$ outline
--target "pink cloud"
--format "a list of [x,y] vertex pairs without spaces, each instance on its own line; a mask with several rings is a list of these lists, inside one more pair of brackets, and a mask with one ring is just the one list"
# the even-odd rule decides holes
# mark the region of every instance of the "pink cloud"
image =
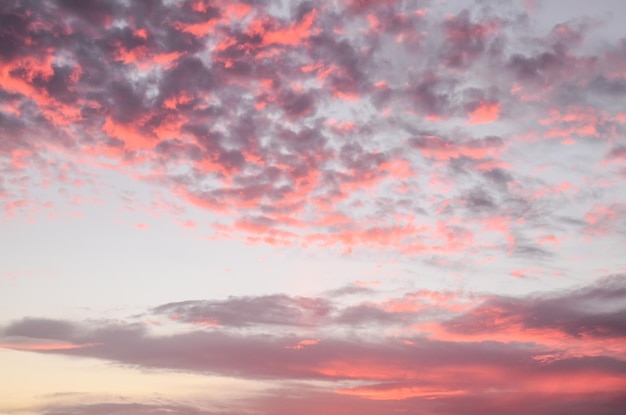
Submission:
[[249,24],[249,28],[251,35],[258,35],[262,37],[263,41],[263,45],[267,46],[276,45],[295,46],[300,44],[314,33],[313,26],[317,13],[315,9],[313,9],[303,17],[300,22],[295,22],[286,27],[276,28],[272,21],[266,20],[257,20],[253,21]]
[[[537,221],[514,222],[526,212],[547,212],[540,234],[573,238],[576,228],[560,229],[561,213],[549,206],[557,199],[573,203],[586,196],[580,177],[555,178],[549,170],[540,172],[535,182],[526,172],[555,149],[535,138],[557,138],[570,145],[571,154],[585,154],[581,159],[571,159],[580,175],[590,173],[589,163],[599,162],[594,183],[620,184],[622,152],[618,140],[623,121],[617,94],[624,65],[622,42],[610,40],[603,51],[582,51],[587,30],[584,24],[559,24],[547,33],[527,33],[535,48],[506,42],[519,35],[519,28],[496,8],[480,15],[469,11],[442,15],[400,2],[349,1],[310,7],[304,4],[279,14],[273,7],[232,2],[216,3],[186,1],[176,4],[159,4],[148,12],[141,4],[89,5],[83,8],[31,6],[28,15],[7,4],[1,12],[17,21],[5,34],[16,47],[3,49],[0,85],[2,95],[0,134],[12,138],[1,145],[2,167],[7,169],[0,190],[3,208],[10,217],[31,212],[46,201],[34,198],[38,185],[20,186],[22,170],[31,169],[46,177],[47,186],[66,182],[44,170],[42,159],[75,160],[98,169],[111,169],[139,181],[149,182],[185,205],[218,215],[222,228],[212,237],[237,238],[248,243],[389,251],[409,256],[470,254],[487,247],[514,256],[523,251],[512,236],[523,227],[538,227]],[[587,198],[572,223],[605,216],[584,228],[587,234],[620,235],[619,220],[597,212]],[[476,136],[473,131],[515,113],[503,135]],[[481,230],[503,234],[506,246],[485,242]],[[511,217],[509,229],[493,228],[486,220]],[[179,210],[157,205],[149,213],[178,216]],[[565,250],[551,240],[534,239],[535,244]],[[410,70],[398,69],[396,62],[413,62]],[[519,137],[534,137],[531,146],[522,145]],[[477,69],[491,67],[496,77]],[[612,205],[607,195],[598,205]],[[449,128],[463,118],[469,122]]]
[[626,206],[622,204],[604,205],[596,204],[586,213],[585,217],[587,224],[585,231],[586,235],[605,236],[619,229],[620,222],[626,215]]
[[[177,370],[217,374],[246,379],[262,379],[273,386],[285,381],[318,380],[326,399],[357,399],[345,404],[349,415],[360,401],[395,402],[399,408],[422,408],[432,402],[457,408],[460,399],[487,400],[507,408],[512,398],[532,402],[541,397],[546,405],[563,405],[563,399],[577,396],[585,402],[598,393],[621,393],[626,385],[622,367],[625,332],[620,323],[623,312],[624,276],[616,275],[577,290],[519,297],[478,296],[467,293],[420,290],[377,303],[367,302],[356,305],[341,305],[340,297],[292,297],[282,294],[253,297],[233,297],[223,300],[186,301],[158,306],[150,313],[170,316],[174,324],[189,323],[175,334],[161,335],[149,331],[151,325],[86,321],[82,323],[43,319],[24,319],[5,326],[2,332],[2,346],[35,353],[52,353],[78,357],[93,357],[143,368]],[[298,396],[303,400],[307,390],[300,386]],[[288,335],[274,328],[289,326]],[[359,381],[355,386],[345,385],[346,380]],[[379,327],[395,327],[403,330],[383,330]],[[305,334],[314,330],[315,337]]]
[[495,121],[499,118],[500,108],[498,103],[480,103],[480,105],[473,111],[470,114],[469,124],[477,124],[490,123]]
[[292,346],[286,346],[286,348],[291,349],[299,350],[304,348],[305,347],[312,346],[317,344],[321,341],[318,339],[306,339],[299,341],[296,345]]
[[75,344],[63,342],[28,341],[24,342],[0,343],[0,348],[4,348],[9,349],[22,351],[45,352],[51,352],[69,350],[92,347],[97,346],[97,343]]

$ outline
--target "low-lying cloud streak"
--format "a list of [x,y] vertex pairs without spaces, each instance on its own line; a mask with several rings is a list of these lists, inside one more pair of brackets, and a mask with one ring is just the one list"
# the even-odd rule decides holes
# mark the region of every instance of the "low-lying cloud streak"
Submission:
[[[625,347],[626,276],[614,275],[572,292],[514,298],[491,295],[462,300],[462,293],[412,292],[397,298],[346,306],[325,297],[305,298],[282,295],[173,303],[155,307],[149,314],[175,322],[176,328],[169,334],[154,334],[145,323],[121,322],[83,322],[30,318],[11,323],[2,330],[2,347],[34,352],[98,358],[140,368],[195,372],[247,379],[263,379],[282,388],[292,381],[325,381],[322,393],[388,402],[389,409],[404,401],[403,408],[426,411],[434,399],[441,408],[460,406],[451,413],[464,413],[461,403],[474,400],[482,405],[504,407],[511,399],[530,411],[535,400],[544,400],[546,409],[542,413],[565,410],[571,401],[591,405],[601,394],[621,402],[626,381]],[[289,332],[276,331],[274,326],[288,326]]]

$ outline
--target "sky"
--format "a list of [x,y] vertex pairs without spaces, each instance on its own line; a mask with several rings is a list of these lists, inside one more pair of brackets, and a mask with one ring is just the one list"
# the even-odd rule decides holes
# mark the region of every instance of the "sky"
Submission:
[[626,403],[626,28],[626,3],[621,0],[446,0],[214,0],[7,0],[0,4],[0,413],[12,415],[307,415],[622,414]]

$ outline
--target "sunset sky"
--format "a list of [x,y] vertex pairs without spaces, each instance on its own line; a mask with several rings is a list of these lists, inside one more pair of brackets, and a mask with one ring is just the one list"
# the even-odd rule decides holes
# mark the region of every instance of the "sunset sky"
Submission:
[[305,0],[2,0],[0,6],[0,414],[19,415],[316,415],[623,414],[626,403],[626,4],[624,0]]

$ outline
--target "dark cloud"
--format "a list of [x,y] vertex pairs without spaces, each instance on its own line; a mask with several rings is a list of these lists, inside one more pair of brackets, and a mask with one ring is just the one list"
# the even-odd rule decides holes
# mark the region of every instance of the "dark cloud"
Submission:
[[361,285],[351,284],[352,285],[347,285],[336,289],[330,290],[326,292],[326,296],[331,298],[335,297],[339,297],[353,295],[362,295],[371,294],[375,292],[375,289]]
[[174,68],[166,72],[161,82],[159,90],[162,98],[163,99],[177,95],[182,92],[186,92],[193,96],[198,91],[210,91],[216,82],[214,73],[208,68],[204,64],[201,60],[195,57],[186,57],[177,62]]
[[481,189],[474,189],[466,195],[463,199],[465,203],[467,208],[472,211],[479,213],[481,212],[488,213],[496,208],[496,205],[493,199],[488,193]]
[[391,7],[396,4],[396,0],[344,0],[348,7],[348,9],[354,12],[361,13],[374,9],[378,8],[387,7]]
[[613,159],[626,159],[626,147],[615,147],[609,151],[606,158],[610,160]]
[[4,328],[3,335],[8,336],[15,336],[41,338],[65,340],[71,338],[74,333],[75,327],[72,323],[64,321],[28,318]]
[[115,2],[99,0],[89,0],[85,1],[77,0],[57,0],[54,2],[62,11],[85,20],[87,23],[95,25],[103,25],[113,17],[113,13],[116,5]]
[[335,321],[337,323],[355,327],[364,326],[370,326],[378,324],[383,325],[394,325],[403,322],[405,323],[411,320],[412,315],[408,314],[406,316],[401,313],[391,313],[375,305],[361,304],[355,306],[351,306],[344,309],[336,316]]
[[280,103],[283,110],[288,119],[296,120],[303,117],[313,115],[315,108],[315,100],[313,94],[309,93],[298,93],[291,91],[287,91],[279,97]]
[[157,404],[123,403],[99,403],[91,404],[70,406],[56,405],[42,408],[42,415],[127,415],[131,414],[138,415],[213,415],[217,413],[213,412],[208,412],[190,406]]
[[5,5],[2,9],[0,16],[0,41],[0,56],[5,60],[11,60],[27,50],[27,35],[29,19],[25,12],[27,10],[18,8],[11,10]]
[[443,22],[443,27],[445,38],[442,61],[447,66],[457,68],[468,66],[483,53],[486,47],[486,40],[489,31],[494,29],[479,23],[475,23],[470,20],[469,10],[465,10],[457,15],[449,18]]
[[454,80],[443,79],[432,71],[427,71],[418,78],[412,81],[405,90],[408,98],[408,101],[413,104],[416,110],[427,115],[438,116],[445,116],[451,113],[450,106],[451,94],[451,90],[454,85]]
[[513,250],[513,254],[521,257],[532,258],[536,260],[539,260],[551,257],[554,254],[550,251],[537,245],[526,242],[518,238],[518,239]]
[[568,293],[551,296],[544,295],[536,297],[522,298],[493,297],[471,312],[444,323],[448,329],[457,332],[472,333],[491,332],[505,326],[518,325],[527,330],[542,328],[559,331],[568,336],[579,338],[586,336],[594,338],[626,338],[626,324],[624,323],[626,314],[626,275],[616,275],[599,280],[596,284]]
[[[538,415],[548,415],[564,413],[576,415],[584,415],[592,412],[604,415],[621,415],[626,398],[623,393],[610,392],[580,395],[572,394],[555,399],[534,395],[512,395],[506,402],[495,400],[488,395],[454,396],[443,398],[434,395],[401,400],[393,399],[363,399],[357,396],[328,392],[311,387],[281,387],[273,393],[239,401],[238,406],[243,407],[242,411],[259,412],[269,415],[280,415],[286,413],[297,413],[305,415],[315,415],[321,413],[331,413],[339,415],[351,415],[356,414],[375,415],[397,411],[425,411],[445,415],[470,415],[477,412],[488,415],[496,415],[505,412],[515,415],[523,415],[531,412]],[[233,409],[219,412],[209,411],[191,407],[161,404],[150,405],[129,403],[102,403],[89,405],[74,405],[43,407],[43,415],[102,415],[106,414],[117,415],[135,414],[142,415],[233,415],[240,413]],[[409,389],[420,386],[410,383],[400,383],[390,386],[371,386],[370,391],[385,392],[393,387]]]
[[513,181],[513,176],[505,170],[500,168],[496,168],[484,172],[483,175],[490,181],[501,188],[505,188],[508,184],[508,183]]
[[[534,408],[541,412],[569,408],[572,401],[585,406],[595,402],[612,414],[614,402],[619,402],[626,376],[626,363],[622,358],[623,349],[616,341],[625,338],[626,275],[613,275],[573,291],[522,297],[488,296],[482,298],[422,290],[376,303],[362,303],[339,308],[333,320],[329,318],[329,301],[282,295],[232,298],[219,301],[191,301],[161,305],[152,311],[165,314],[178,313],[177,320],[195,323],[225,322],[222,327],[209,330],[188,327],[168,334],[152,334],[144,324],[100,321],[77,322],[29,318],[9,324],[2,330],[2,347],[49,353],[97,358],[134,367],[221,375],[246,379],[264,379],[268,382],[289,382],[305,380],[325,381],[334,392],[321,384],[313,390],[303,386],[294,390],[295,402],[306,402],[309,396],[327,396],[327,402],[343,402],[347,415],[365,401],[387,408],[395,402],[401,409],[436,410],[442,413],[464,413],[463,404],[473,400],[486,413],[494,413],[518,400],[525,409]],[[72,407],[48,407],[44,413],[141,413],[201,414],[203,410],[181,406],[119,403],[105,403]],[[273,412],[273,394],[266,394],[263,398],[255,397],[240,403]],[[267,325],[291,326],[292,333],[267,332]],[[394,325],[402,321],[410,331],[381,331],[381,327]],[[543,410],[532,405],[540,396],[544,401]],[[245,331],[229,329],[242,326],[256,329]],[[358,380],[359,384],[344,384],[346,380]],[[494,394],[496,387],[510,392]],[[318,323],[315,327],[310,326],[311,318]],[[337,331],[338,323],[346,329]],[[590,373],[595,380],[589,384]]]
[[173,315],[187,322],[211,324],[229,326],[245,326],[255,324],[261,324],[303,326],[315,325],[327,317],[334,308],[329,301],[322,299],[302,297],[293,297],[278,295],[255,297],[234,297],[221,301],[200,301],[165,304],[154,309],[154,313]]
[[[363,338],[323,338],[316,344],[297,350],[292,349],[300,340],[297,336],[246,335],[217,331],[196,331],[170,336],[151,336],[143,327],[136,325],[106,325],[89,329],[81,325],[75,326],[75,331],[85,333],[78,336],[69,336],[61,334],[51,337],[47,323],[58,324],[62,322],[42,322],[40,333],[30,332],[27,338],[43,338],[92,345],[87,347],[55,350],[51,352],[78,356],[93,357],[146,367],[215,373],[255,378],[318,379],[372,379],[381,378],[387,380],[404,378],[402,372],[406,367],[421,368],[429,370],[445,366],[460,366],[472,364],[504,367],[520,359],[528,364],[532,363],[533,353],[528,350],[496,343],[472,344],[434,341],[421,338],[410,338],[410,344],[404,344],[399,340],[388,339],[370,340]],[[365,368],[359,375],[358,364],[365,361],[388,367],[388,374],[378,374]],[[344,362],[345,370],[337,371],[332,369],[333,362]],[[7,331],[12,332],[23,323],[19,322],[8,327]]]

